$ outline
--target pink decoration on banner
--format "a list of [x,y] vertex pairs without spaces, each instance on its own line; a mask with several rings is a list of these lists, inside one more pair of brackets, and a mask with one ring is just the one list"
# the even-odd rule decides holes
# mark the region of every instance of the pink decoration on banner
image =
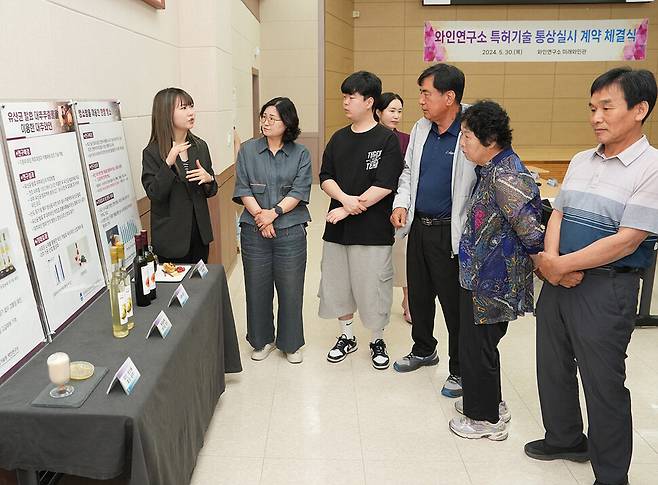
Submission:
[[645,19],[640,25],[637,30],[636,37],[636,44],[642,45],[646,46],[648,38],[648,19]]
[[638,27],[636,30],[635,40],[625,43],[623,54],[625,60],[644,60],[646,57],[646,50],[648,38],[648,19],[645,19]]
[[430,22],[425,22],[424,29],[424,60],[427,62],[439,61],[440,62],[446,60],[447,56],[447,52],[444,46],[440,43],[436,41],[435,32]]
[[426,62],[430,62],[434,61],[435,57],[435,45],[434,30],[430,23],[431,22],[425,22],[424,31],[424,59]]

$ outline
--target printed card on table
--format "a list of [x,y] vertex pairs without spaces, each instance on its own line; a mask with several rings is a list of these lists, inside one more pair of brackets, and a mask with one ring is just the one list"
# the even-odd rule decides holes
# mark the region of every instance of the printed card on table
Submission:
[[165,339],[171,330],[172,325],[169,319],[164,311],[160,311],[152,323],[146,335],[147,340],[153,332],[156,328],[164,340]]
[[106,394],[108,394],[118,381],[127,395],[130,395],[141,375],[134,364],[130,357],[128,357],[115,374],[107,390]]
[[169,301],[167,307],[171,306],[174,302],[178,302],[178,303],[182,308],[188,300],[189,296],[182,284],[180,284],[176,289],[172,295]]

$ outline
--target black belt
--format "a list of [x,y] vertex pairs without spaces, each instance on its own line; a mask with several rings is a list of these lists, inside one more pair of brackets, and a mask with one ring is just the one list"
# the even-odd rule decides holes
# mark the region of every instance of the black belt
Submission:
[[642,275],[644,273],[644,269],[640,268],[625,266],[620,267],[610,266],[603,266],[584,270],[585,273],[592,274],[609,276],[613,276],[619,274],[638,274]]
[[448,225],[452,222],[450,217],[440,217],[433,215],[422,213],[416,212],[415,217],[420,223],[426,226],[435,226]]

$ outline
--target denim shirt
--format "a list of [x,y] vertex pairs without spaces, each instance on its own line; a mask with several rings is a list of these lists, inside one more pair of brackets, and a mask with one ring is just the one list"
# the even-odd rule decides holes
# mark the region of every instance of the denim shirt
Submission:
[[[269,149],[266,138],[262,137],[245,142],[241,145],[238,155],[236,165],[236,178],[233,201],[242,205],[241,196],[253,196],[261,208],[270,209],[279,203],[285,196],[296,198],[300,201],[294,209],[276,218],[273,223],[274,229],[281,229],[308,222],[311,218],[307,207],[310,197],[312,178],[311,158],[308,149],[303,145],[293,142],[286,142],[283,146],[274,156]],[[254,217],[245,208],[240,218],[240,223],[255,225]]]
[[515,152],[510,147],[496,155],[487,166],[477,166],[478,181],[471,199],[466,222],[460,244],[459,257],[461,286],[473,292],[474,315],[476,324],[489,324],[514,320],[525,313],[533,311],[533,264],[529,256],[543,250],[544,231],[541,225],[541,201],[538,186]]

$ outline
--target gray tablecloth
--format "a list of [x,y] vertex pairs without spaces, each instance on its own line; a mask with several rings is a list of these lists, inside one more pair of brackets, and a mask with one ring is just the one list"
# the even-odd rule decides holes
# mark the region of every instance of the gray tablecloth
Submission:
[[[86,310],[67,328],[0,388],[0,468],[8,469],[47,470],[97,479],[125,477],[131,485],[179,485],[188,483],[207,428],[218,400],[225,387],[225,373],[242,371],[235,328],[224,268],[211,264],[207,278],[185,279],[183,283],[191,298],[184,307],[165,307],[177,284],[159,284],[157,290],[159,298],[148,307],[135,309],[136,326],[125,339],[112,338],[109,296],[104,294]],[[46,363],[47,356],[56,351],[67,352],[72,360],[85,360],[110,369],[81,409],[56,409],[30,406],[31,402],[48,382]],[[116,389],[106,396],[107,388],[114,374],[126,357],[131,357],[142,376],[130,396]],[[145,340],[146,330],[157,314],[164,309],[174,326],[165,341],[157,335]]]

